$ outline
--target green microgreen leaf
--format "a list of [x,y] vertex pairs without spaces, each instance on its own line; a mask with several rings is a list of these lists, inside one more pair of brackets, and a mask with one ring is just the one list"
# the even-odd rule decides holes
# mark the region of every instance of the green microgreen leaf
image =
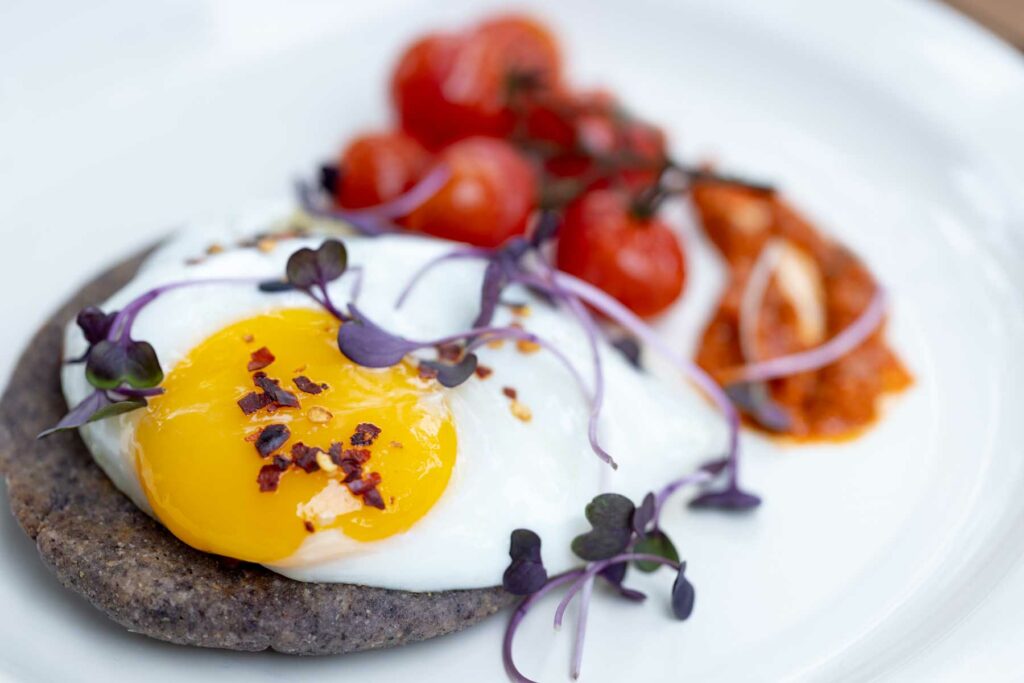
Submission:
[[99,389],[115,389],[123,384],[136,388],[147,388],[156,386],[163,380],[163,374],[156,353],[151,344],[145,342],[128,340],[116,341],[103,340],[96,344],[90,352],[86,366],[86,377],[90,384]]
[[[637,553],[654,555],[678,562],[679,556],[675,546],[667,535],[660,530],[653,530],[647,534],[634,545],[633,552]],[[659,569],[662,565],[656,562],[646,561],[637,561],[633,564],[638,570],[649,573]]]

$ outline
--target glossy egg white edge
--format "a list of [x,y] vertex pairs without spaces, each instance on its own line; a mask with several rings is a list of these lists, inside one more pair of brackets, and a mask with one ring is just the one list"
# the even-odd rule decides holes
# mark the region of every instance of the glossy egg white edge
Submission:
[[[356,543],[335,530],[316,532],[290,559],[268,568],[297,580],[346,583],[419,591],[485,587],[499,584],[508,562],[509,534],[515,528],[530,528],[541,536],[544,562],[552,575],[581,563],[570,551],[571,538],[589,528],[582,510],[602,490],[619,492],[635,500],[725,451],[726,425],[704,399],[681,378],[671,383],[633,369],[614,348],[602,342],[600,348],[607,391],[598,434],[620,465],[614,472],[596,458],[587,440],[588,397],[565,368],[547,352],[521,354],[513,344],[479,350],[480,361],[495,371],[486,381],[473,377],[458,388],[445,391],[457,430],[458,449],[450,483],[436,505],[407,532],[374,542]],[[447,262],[426,275],[400,311],[393,304],[411,275],[428,260],[453,248],[449,242],[404,235],[373,238],[343,236],[351,265],[365,268],[359,306],[374,320],[389,330],[413,339],[431,339],[469,328],[477,312],[483,264],[469,261]],[[167,292],[143,310],[133,327],[133,337],[152,343],[167,373],[197,344],[232,322],[284,307],[316,307],[308,297],[298,292],[266,294],[250,284],[199,285]],[[153,253],[130,283],[105,302],[96,302],[105,310],[117,309],[148,289],[173,281],[236,277],[280,278],[289,255],[300,246],[318,247],[324,236],[285,240],[267,254],[254,248],[227,250],[193,266],[184,263],[214,242],[230,244],[243,234],[272,226],[266,218],[224,225],[197,225],[181,233]],[[131,448],[136,413],[82,426],[80,433],[98,465],[140,509],[153,514],[138,479]],[[588,342],[576,320],[518,288],[511,288],[505,298],[530,303],[531,314],[522,320],[526,328],[559,346],[590,384],[592,363]],[[67,365],[61,374],[67,404],[76,404],[92,391],[80,365]],[[515,418],[501,389],[512,385],[534,416],[528,423]],[[83,353],[86,342],[73,322],[66,329],[65,358]],[[331,298],[338,304],[349,301],[352,279],[348,274],[330,285]],[[495,323],[512,322],[510,311],[500,308]],[[282,208],[270,216],[288,216]]]

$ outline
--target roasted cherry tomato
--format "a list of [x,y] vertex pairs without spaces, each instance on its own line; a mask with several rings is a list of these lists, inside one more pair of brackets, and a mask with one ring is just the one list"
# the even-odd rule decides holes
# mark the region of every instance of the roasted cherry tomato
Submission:
[[437,149],[455,140],[476,135],[505,137],[513,131],[523,102],[532,94],[556,89],[561,80],[560,56],[554,37],[545,27],[526,17],[508,16],[485,22],[475,29],[462,34],[434,34],[414,43],[402,56],[392,77],[391,89],[393,101],[403,128],[431,149]]
[[663,311],[679,297],[683,290],[685,279],[685,261],[682,247],[677,237],[664,221],[656,217],[646,217],[635,212],[631,194],[619,189],[595,189],[585,193],[566,208],[557,250],[557,265],[559,269],[594,284],[641,316],[652,316]]
[[396,197],[410,188],[420,179],[430,162],[430,156],[414,139],[400,132],[364,134],[354,139],[341,154],[338,164],[340,179],[335,190],[335,200],[338,205],[347,208],[361,208],[376,205]]
[[448,166],[451,177],[438,192],[402,221],[409,229],[444,238],[484,247],[496,247],[510,237],[524,232],[531,213],[536,205],[536,179],[530,163],[509,143],[494,138],[475,137],[456,142],[442,151],[440,161]]

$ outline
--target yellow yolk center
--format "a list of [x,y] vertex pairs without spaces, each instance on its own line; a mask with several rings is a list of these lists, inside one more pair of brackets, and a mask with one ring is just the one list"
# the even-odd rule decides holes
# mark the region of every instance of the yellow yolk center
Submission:
[[[166,393],[151,400],[135,429],[135,458],[142,485],[158,519],[178,538],[198,549],[247,561],[270,563],[288,558],[311,533],[334,528],[356,541],[373,541],[406,531],[434,505],[447,486],[455,460],[456,434],[450,411],[436,383],[421,379],[407,362],[388,369],[364,369],[345,358],[336,347],[338,322],[323,311],[288,309],[240,321],[207,338],[174,367],[162,383]],[[261,468],[273,460],[259,455],[253,437],[270,424],[286,424],[291,436],[274,454],[288,455],[297,442],[327,450],[334,441],[348,449],[357,424],[370,423],[380,428],[362,472],[379,474],[384,510],[367,505],[345,487],[343,471],[309,473],[293,466],[282,473],[276,491],[261,492],[257,479]],[[250,392],[259,392],[247,367],[252,353],[265,346],[276,359],[262,371],[298,398],[301,407],[263,408],[247,416],[236,402]],[[298,375],[329,387],[315,396],[301,391],[293,381]]]

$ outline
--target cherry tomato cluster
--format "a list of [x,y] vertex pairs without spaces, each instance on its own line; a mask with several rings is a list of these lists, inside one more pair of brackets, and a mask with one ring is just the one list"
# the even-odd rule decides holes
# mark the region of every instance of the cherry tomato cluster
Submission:
[[640,315],[649,316],[663,311],[683,292],[686,262],[680,242],[670,227],[657,216],[659,178],[668,164],[664,131],[632,116],[606,91],[575,91],[566,82],[559,45],[551,31],[530,17],[511,15],[489,19],[460,32],[431,33],[409,45],[392,73],[391,94],[399,129],[364,135],[352,140],[339,157],[333,200],[344,209],[366,208],[396,198],[423,178],[437,164],[444,164],[450,176],[441,189],[399,222],[408,230],[491,248],[526,232],[537,209],[560,211],[563,217],[556,253],[556,266],[604,289]]

